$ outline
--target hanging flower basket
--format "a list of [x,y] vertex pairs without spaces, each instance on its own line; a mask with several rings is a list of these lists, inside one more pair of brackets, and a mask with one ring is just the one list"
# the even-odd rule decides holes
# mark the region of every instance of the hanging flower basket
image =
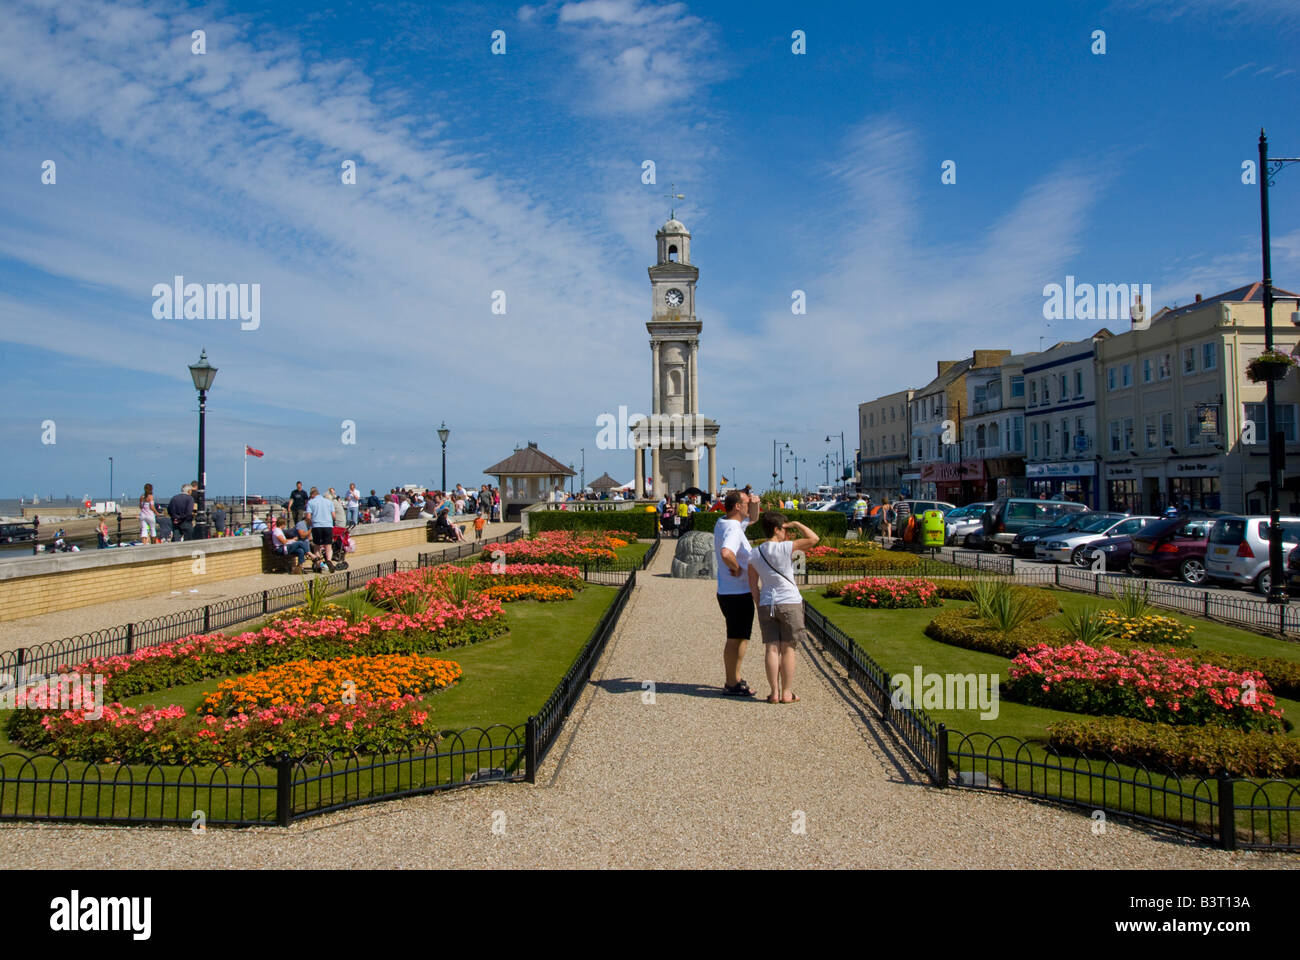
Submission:
[[1293,357],[1274,350],[1265,352],[1248,363],[1246,367],[1246,373],[1249,379],[1255,382],[1278,381],[1284,378],[1297,363]]

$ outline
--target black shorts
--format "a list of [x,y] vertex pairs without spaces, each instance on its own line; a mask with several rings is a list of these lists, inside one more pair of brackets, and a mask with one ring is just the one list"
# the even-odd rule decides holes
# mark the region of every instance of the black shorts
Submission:
[[752,593],[747,592],[742,594],[717,594],[717,600],[726,622],[726,638],[747,640],[751,637],[754,615],[754,605]]
[[313,544],[320,546],[332,544],[334,539],[333,531],[333,527],[314,527],[310,530]]

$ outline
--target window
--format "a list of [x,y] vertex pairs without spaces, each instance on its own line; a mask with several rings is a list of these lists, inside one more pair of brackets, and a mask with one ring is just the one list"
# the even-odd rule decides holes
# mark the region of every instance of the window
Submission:
[[1052,455],[1052,434],[1051,425],[1049,420],[1043,420],[1042,425],[1043,453],[1044,457],[1050,458]]
[[1071,452],[1070,427],[1070,422],[1068,418],[1061,419],[1061,437],[1062,455],[1067,456]]
[[1122,365],[1121,370],[1121,387],[1129,387],[1132,383],[1132,365],[1127,363]]
[[1186,431],[1186,444],[1189,446],[1200,446],[1202,438],[1201,428],[1195,408],[1188,408],[1185,413]]
[[869,453],[873,454],[875,453],[874,446],[874,439],[869,440]]
[[1076,436],[1081,438],[1085,436],[1084,425],[1084,417],[1077,417],[1075,423],[1075,432]]
[[1032,407],[1037,405],[1038,399],[1037,381],[1031,380],[1029,386],[1030,388],[1028,405]]
[[1044,377],[1041,382],[1042,401],[1045,405],[1051,402],[1050,391],[1050,378]]
[[987,404],[987,390],[985,386],[975,386],[973,393],[973,403],[977,410]]
[[869,415],[869,426],[874,428],[875,422],[874,413]]
[[1112,391],[1116,389],[1117,385],[1117,368],[1112,366],[1112,367],[1107,368],[1107,387],[1108,391]]
[[[1293,443],[1300,439],[1297,433],[1297,404],[1277,403],[1276,408],[1278,426],[1286,442]],[[1268,444],[1268,429],[1265,403],[1260,403],[1245,403],[1246,418],[1255,422],[1256,444]],[[1194,410],[1191,412],[1194,420],[1195,415]]]
[[1060,386],[1059,401],[1063,402],[1069,397],[1069,387],[1068,376],[1063,373],[1060,377]]
[[1216,369],[1217,363],[1217,344],[1214,342],[1207,342],[1202,345],[1202,370],[1207,371]]
[[1083,380],[1083,375],[1081,369],[1074,369],[1074,379],[1075,387],[1074,392],[1076,400],[1084,397]]
[[1143,358],[1142,363],[1142,373],[1143,383],[1148,383],[1153,381],[1153,365],[1150,358]]
[[1157,445],[1157,427],[1155,415],[1147,415],[1144,419],[1146,446],[1147,449],[1154,449]]
[[897,435],[891,435],[891,450],[897,450],[897,442],[896,444]]
[[1025,384],[1023,376],[1012,376],[1010,383],[1010,396],[1013,398],[1024,397],[1025,393]]
[[1121,426],[1119,420],[1113,420],[1109,422],[1110,446],[1110,452],[1117,453],[1121,451]]
[[983,449],[986,445],[986,430],[984,425],[980,425],[976,431],[976,446]]
[[1135,445],[1134,430],[1134,419],[1130,417],[1123,418],[1124,446],[1124,450],[1133,450]]
[[1017,452],[1023,451],[1024,444],[1023,435],[1023,419],[1019,416],[1011,418],[1011,449]]
[[992,448],[996,448],[1000,445],[999,430],[996,420],[988,426],[988,446]]
[[1165,380],[1170,378],[1172,374],[1172,356],[1169,352],[1160,356],[1158,362],[1158,379]]
[[1161,413],[1161,444],[1165,447],[1172,447],[1174,443],[1174,433],[1173,416],[1172,412]]
[[1195,347],[1187,347],[1183,349],[1183,371],[1184,375],[1194,374],[1196,369]]

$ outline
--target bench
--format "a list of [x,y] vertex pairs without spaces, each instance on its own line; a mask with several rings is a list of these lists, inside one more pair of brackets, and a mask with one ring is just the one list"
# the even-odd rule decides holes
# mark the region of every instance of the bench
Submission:
[[[427,542],[431,543],[442,542],[456,542],[454,537],[447,531],[439,528],[436,519],[431,519],[426,522]],[[460,525],[462,536],[465,532],[464,525]]]
[[263,572],[270,573],[292,573],[294,566],[294,558],[287,554],[278,553],[272,546],[271,534],[267,532],[262,535],[262,561]]

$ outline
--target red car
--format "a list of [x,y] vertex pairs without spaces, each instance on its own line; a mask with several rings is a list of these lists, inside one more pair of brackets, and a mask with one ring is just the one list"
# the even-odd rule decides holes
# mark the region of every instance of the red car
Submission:
[[1157,578],[1179,578],[1190,584],[1202,584],[1206,578],[1205,557],[1210,529],[1216,520],[1212,517],[1179,517],[1164,519],[1151,523],[1132,536],[1132,551],[1129,562],[1132,572],[1141,576]]

